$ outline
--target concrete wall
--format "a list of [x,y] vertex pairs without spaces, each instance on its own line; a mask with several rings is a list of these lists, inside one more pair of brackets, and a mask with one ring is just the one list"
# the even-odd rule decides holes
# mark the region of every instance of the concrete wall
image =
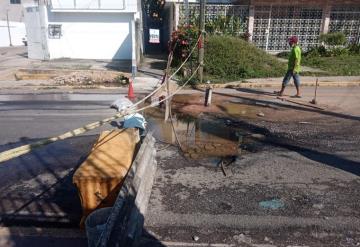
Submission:
[[[22,41],[22,40],[26,35],[25,24],[21,22],[15,22],[11,21],[13,22],[9,22],[10,34],[11,38],[11,42],[13,46],[19,46],[24,45]],[[5,47],[10,46],[10,40],[9,35],[8,26],[6,21],[0,21],[0,47]]]
[[24,20],[24,15],[23,4],[32,3],[35,1],[31,0],[21,0],[21,4],[10,4],[10,0],[0,0],[0,21],[6,21],[6,15],[8,10],[9,21],[19,22],[23,22]]
[[22,40],[26,35],[26,32],[24,23],[24,9],[22,4],[32,3],[34,0],[22,0],[20,4],[10,4],[10,0],[0,0],[0,47],[5,47],[10,45],[10,41],[8,32],[7,19],[7,15],[8,15],[10,31],[12,45],[17,46],[23,45]]
[[67,57],[70,58],[95,59],[132,59],[132,27],[131,23],[134,17],[134,14],[116,13],[78,13],[52,12],[48,11],[48,24],[61,24],[62,30],[62,36],[58,39],[47,38],[50,59]]

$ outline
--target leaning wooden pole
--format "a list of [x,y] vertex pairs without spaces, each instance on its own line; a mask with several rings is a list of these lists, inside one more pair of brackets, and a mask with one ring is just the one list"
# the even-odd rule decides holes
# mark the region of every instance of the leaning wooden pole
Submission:
[[166,90],[167,94],[167,99],[165,103],[165,116],[164,120],[167,121],[168,121],[170,114],[171,101],[170,94],[170,82],[169,78],[170,72],[170,68],[173,57],[173,52],[171,51],[168,57],[167,65],[165,75]]

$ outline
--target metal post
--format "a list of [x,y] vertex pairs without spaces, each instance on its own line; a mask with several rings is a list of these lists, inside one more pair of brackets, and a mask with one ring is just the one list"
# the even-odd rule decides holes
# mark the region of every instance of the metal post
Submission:
[[210,87],[208,87],[205,92],[205,106],[209,106],[211,105],[212,95],[212,88]]
[[200,63],[199,72],[199,79],[201,84],[203,81],[203,76],[204,58],[204,43],[205,25],[205,10],[206,0],[200,0],[200,32],[201,37],[199,43],[200,41],[199,47],[200,45],[199,54],[199,65]]
[[211,105],[212,95],[212,88],[210,84],[210,81],[207,81],[208,86],[207,87],[205,93],[205,101],[204,105],[206,106],[210,106]]
[[11,34],[9,22],[8,13],[9,10],[6,10],[7,24],[8,29],[9,41],[10,44],[8,45],[13,46],[12,43]]

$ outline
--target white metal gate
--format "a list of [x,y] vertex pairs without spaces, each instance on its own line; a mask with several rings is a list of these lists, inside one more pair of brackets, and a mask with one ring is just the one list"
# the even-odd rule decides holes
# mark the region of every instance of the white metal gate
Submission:
[[331,11],[329,30],[331,32],[343,32],[347,37],[349,43],[360,43],[360,7],[333,7]]
[[313,7],[289,6],[255,6],[255,12],[254,23],[253,42],[260,48],[272,51],[281,51],[288,50],[287,40],[290,36],[295,35],[299,37],[299,42],[303,50],[305,50],[312,46],[318,44],[318,39],[320,34],[322,22],[322,9]]

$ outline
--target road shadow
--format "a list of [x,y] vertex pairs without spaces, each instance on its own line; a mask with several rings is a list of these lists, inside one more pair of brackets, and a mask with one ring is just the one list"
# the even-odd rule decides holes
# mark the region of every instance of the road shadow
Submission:
[[[50,144],[46,146],[32,150],[30,153],[1,163],[0,171],[3,177],[0,182],[0,223],[4,226],[30,226],[63,227],[77,227],[81,216],[81,206],[77,191],[72,182],[72,177],[75,170],[84,160],[88,154],[95,140],[97,135],[91,136],[76,137]],[[6,148],[19,146],[37,141],[37,139],[21,138],[18,143],[6,144]]]
[[233,121],[236,126],[241,126],[241,128],[249,132],[264,135],[266,138],[263,140],[257,140],[264,145],[268,145],[285,149],[290,151],[295,152],[308,159],[324,165],[338,169],[355,175],[360,177],[360,162],[355,161],[341,157],[333,153],[324,152],[302,146],[294,141],[282,136],[275,135],[268,130],[267,128],[263,127],[259,127],[253,124],[238,119]]
[[[251,104],[256,105],[256,103],[258,104],[271,105],[284,108],[302,111],[316,113],[323,115],[339,118],[345,119],[349,120],[360,121],[360,117],[341,113],[324,110],[317,109],[309,107],[296,105],[291,105],[279,102],[270,101],[270,100],[253,99],[248,97],[236,95],[226,94],[228,93],[213,92],[213,94],[218,95],[235,98],[237,98],[242,100],[241,104]],[[202,92],[205,90],[198,89],[198,90]]]

